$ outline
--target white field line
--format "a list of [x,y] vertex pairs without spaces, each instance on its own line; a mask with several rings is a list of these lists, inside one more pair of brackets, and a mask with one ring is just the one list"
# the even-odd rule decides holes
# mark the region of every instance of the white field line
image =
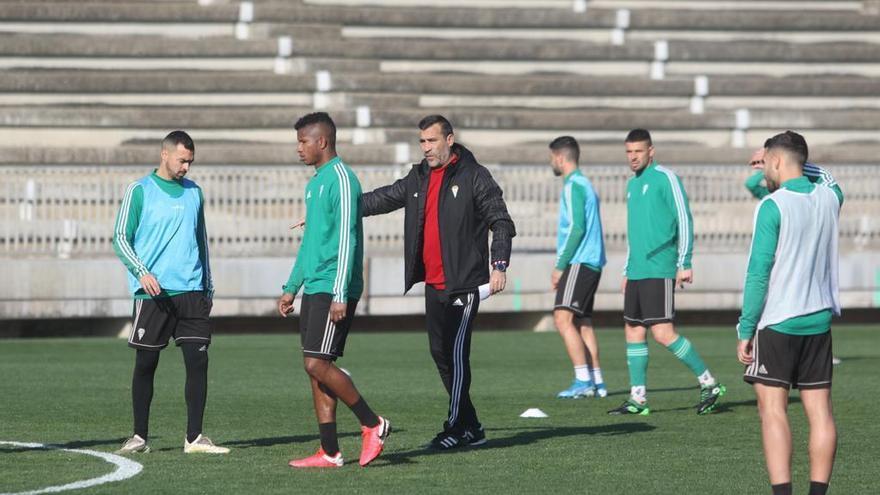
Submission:
[[82,449],[68,449],[46,444],[9,441],[0,441],[0,445],[8,445],[35,449],[56,450],[87,455],[100,458],[117,467],[112,473],[98,477],[74,482],[63,485],[51,486],[30,491],[6,493],[0,495],[34,495],[46,493],[55,493],[70,490],[80,489],[123,480],[133,477],[141,472],[143,468],[141,464],[117,455],[98,451]]

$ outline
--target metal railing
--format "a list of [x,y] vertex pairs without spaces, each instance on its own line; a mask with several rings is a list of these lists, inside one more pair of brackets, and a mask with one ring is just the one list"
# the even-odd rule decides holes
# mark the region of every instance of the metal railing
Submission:
[[[149,167],[31,166],[27,167],[0,167],[3,179],[0,189],[0,255],[7,257],[55,256],[64,258],[110,255],[113,225],[123,192],[131,181],[149,172]],[[212,256],[230,257],[290,256],[296,253],[301,233],[288,228],[295,221],[304,217],[303,188],[313,171],[306,166],[224,166],[196,165],[189,175],[203,187]],[[674,166],[688,192],[695,223],[695,244],[700,251],[739,251],[747,249],[751,237],[753,214],[756,203],[742,185],[750,170],[743,166]],[[490,166],[492,173],[501,186],[519,234],[514,243],[515,250],[552,251],[555,245],[560,180],[551,174],[548,166]],[[831,171],[847,195],[841,220],[842,249],[856,249],[880,245],[880,166],[834,166]],[[626,221],[625,184],[630,174],[625,166],[592,166],[584,169],[600,196],[607,250],[625,250]],[[400,252],[402,245],[402,210],[391,214],[364,220],[368,252]],[[408,172],[408,166],[360,166],[355,168],[365,191],[390,183]]]

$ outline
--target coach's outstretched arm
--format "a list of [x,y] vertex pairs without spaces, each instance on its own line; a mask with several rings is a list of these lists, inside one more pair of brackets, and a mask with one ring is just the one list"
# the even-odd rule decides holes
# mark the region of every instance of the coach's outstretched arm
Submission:
[[[360,198],[361,216],[364,217],[388,213],[406,206],[406,181],[410,178],[409,174],[408,176],[398,180],[392,184],[378,188],[368,193],[363,193]],[[415,168],[410,173],[414,173]]]

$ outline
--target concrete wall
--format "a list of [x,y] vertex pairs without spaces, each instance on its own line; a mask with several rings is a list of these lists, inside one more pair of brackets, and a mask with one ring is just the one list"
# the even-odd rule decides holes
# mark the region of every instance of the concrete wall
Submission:
[[[106,318],[127,317],[132,313],[123,266],[114,258],[95,259],[0,259],[0,271],[7,282],[0,286],[0,320],[50,318]],[[284,258],[255,258],[239,259],[219,258],[212,262],[216,288],[214,316],[272,316],[276,300],[289,273],[293,260]],[[747,252],[722,254],[698,253],[694,256],[695,283],[677,294],[676,306],[681,309],[704,310],[737,310],[741,303],[741,291],[747,260]],[[549,286],[549,275],[555,257],[549,253],[514,253],[506,291],[485,301],[480,312],[529,312],[549,310],[553,302],[553,294]],[[403,259],[398,257],[372,256],[366,262],[366,290],[358,311],[366,315],[388,315],[417,314],[423,312],[422,285],[418,284],[408,296],[403,295]],[[880,308],[880,251],[853,251],[840,256],[840,284],[844,308]],[[619,292],[624,253],[612,252],[603,276],[596,301],[596,310],[622,310],[622,297]]]

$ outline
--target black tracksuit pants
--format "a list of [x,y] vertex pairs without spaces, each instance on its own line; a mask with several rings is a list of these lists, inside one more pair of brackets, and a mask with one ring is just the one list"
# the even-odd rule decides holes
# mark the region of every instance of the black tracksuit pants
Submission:
[[478,310],[480,299],[477,291],[449,295],[426,284],[425,291],[426,322],[431,354],[438,369],[442,381],[450,397],[448,415],[444,425],[445,430],[460,433],[467,429],[478,428],[480,424],[469,393],[471,380],[470,353],[472,326]]

